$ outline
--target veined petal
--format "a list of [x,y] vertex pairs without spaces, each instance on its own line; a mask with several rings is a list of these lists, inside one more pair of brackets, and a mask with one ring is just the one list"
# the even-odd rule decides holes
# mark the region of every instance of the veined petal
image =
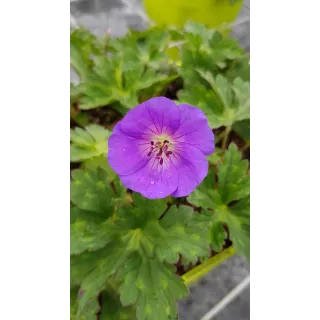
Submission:
[[181,197],[189,195],[202,181],[206,176],[208,172],[208,162],[204,154],[197,148],[191,145],[183,144],[178,144],[176,150],[177,148],[177,155],[178,163],[177,167],[179,176],[178,187],[172,194],[173,197]]
[[163,198],[168,196],[177,189],[178,183],[178,171],[174,163],[166,158],[162,165],[154,157],[150,159],[147,165],[146,165],[131,175],[119,175],[122,182],[127,188],[140,193],[145,197],[150,199]]
[[121,129],[124,133],[133,137],[145,139],[150,139],[154,136],[164,134],[171,135],[179,128],[180,122],[180,112],[178,106],[170,99],[163,97],[155,97],[139,105],[128,112],[121,122]]
[[108,161],[110,166],[116,173],[120,175],[124,175],[133,174],[147,163],[149,159],[148,160],[147,154],[150,148],[150,143],[144,140],[137,139],[126,135],[121,133],[121,128],[119,122],[116,126],[116,134],[112,134],[112,135],[108,140],[109,151],[108,152]]
[[186,104],[178,105],[180,112],[180,125],[178,129],[173,136],[174,143],[184,143],[196,147],[200,150],[206,155],[213,153],[214,149],[214,135],[211,129],[208,124],[205,114],[199,109],[195,107]]

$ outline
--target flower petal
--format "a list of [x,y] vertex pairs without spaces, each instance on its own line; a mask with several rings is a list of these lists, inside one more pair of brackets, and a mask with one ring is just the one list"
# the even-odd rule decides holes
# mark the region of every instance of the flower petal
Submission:
[[176,142],[188,144],[196,147],[200,150],[206,155],[212,154],[214,150],[214,135],[210,127],[209,127],[207,119],[204,113],[199,109],[195,107],[191,106],[187,104],[183,104],[178,106],[179,107],[181,120],[179,129],[174,133],[173,140]]
[[197,148],[190,145],[182,144],[177,145],[177,149],[179,148],[178,154],[177,156],[179,164],[177,165],[179,176],[178,186],[176,190],[172,194],[173,197],[181,197],[189,195],[202,181],[206,176],[208,172],[208,162],[204,154]]
[[147,154],[150,148],[150,143],[144,140],[140,140],[126,135],[121,132],[121,125],[118,123],[115,128],[115,135],[114,132],[108,140],[108,145],[109,149],[108,154],[108,161],[110,166],[116,173],[120,175],[124,175],[133,174],[147,163],[149,159],[148,160]]
[[180,112],[178,106],[170,99],[163,97],[155,97],[139,105],[128,112],[121,122],[121,130],[128,135],[139,138],[151,139],[154,135],[167,134],[169,135],[174,133],[179,128],[180,122]]
[[174,164],[164,161],[162,166],[160,165],[158,160],[151,159],[149,163],[133,174],[131,175],[119,175],[122,182],[127,188],[140,193],[145,197],[150,199],[163,198],[168,196],[177,189],[178,183],[178,172],[176,167]]

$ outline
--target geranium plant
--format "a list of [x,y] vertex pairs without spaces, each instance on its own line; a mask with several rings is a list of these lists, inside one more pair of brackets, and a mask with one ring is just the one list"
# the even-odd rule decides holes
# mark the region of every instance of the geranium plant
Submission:
[[249,258],[250,227],[249,208],[250,191],[249,162],[250,140],[249,83],[250,75],[249,56],[235,40],[223,38],[219,32],[208,29],[200,24],[190,22],[180,29],[164,29],[157,27],[141,32],[132,31],[124,38],[112,39],[107,35],[103,38],[97,38],[83,28],[71,30],[71,65],[78,74],[79,82],[71,85],[70,111],[71,121],[70,148],[71,170],[71,244],[71,319],[98,319],[108,320],[115,319],[162,320],[177,319],[177,300],[187,296],[189,283],[235,252]]

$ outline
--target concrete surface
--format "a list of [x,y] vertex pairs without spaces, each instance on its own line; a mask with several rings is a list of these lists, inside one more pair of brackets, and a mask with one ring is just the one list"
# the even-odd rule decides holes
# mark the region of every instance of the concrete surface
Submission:
[[[210,273],[195,286],[191,288],[191,295],[186,299],[179,303],[179,320],[200,320],[202,316],[206,313],[222,298],[242,281],[249,272],[249,266],[244,258],[235,256],[222,264]],[[121,0],[79,0],[71,3],[71,13],[78,23],[88,28],[96,35],[102,35],[109,27],[113,36],[123,36],[127,31],[129,27],[136,29],[141,29],[146,26],[140,12],[136,12],[138,7],[141,11],[140,0],[128,0],[129,7],[123,5]],[[250,288],[247,288],[244,292],[214,318],[216,320],[250,320]],[[245,4],[237,20],[240,23],[233,29],[233,36],[237,38],[246,50],[250,51],[250,22],[248,19],[250,14],[249,10],[250,4],[249,0],[245,0]],[[76,75],[71,72],[71,80],[76,81]]]

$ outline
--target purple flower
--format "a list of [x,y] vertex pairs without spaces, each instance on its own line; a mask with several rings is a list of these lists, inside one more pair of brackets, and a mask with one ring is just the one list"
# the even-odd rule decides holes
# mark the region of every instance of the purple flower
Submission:
[[155,97],[141,104],[129,111],[126,115],[115,127],[109,141],[108,161],[113,170],[119,175],[122,182],[127,188],[140,193],[148,199],[163,198],[167,196],[180,197],[189,195],[201,182],[208,173],[208,162],[205,156],[214,152],[214,136],[202,111],[190,105],[184,104],[178,106],[172,101],[164,97]]

